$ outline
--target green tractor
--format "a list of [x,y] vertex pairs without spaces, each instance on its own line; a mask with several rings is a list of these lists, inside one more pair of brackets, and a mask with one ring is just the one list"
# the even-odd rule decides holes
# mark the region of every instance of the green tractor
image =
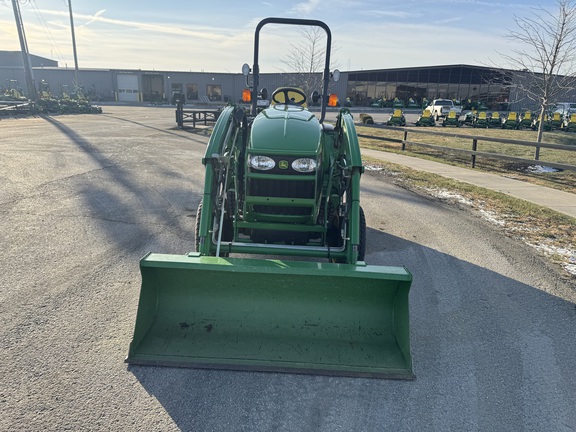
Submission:
[[[329,73],[331,34],[325,23],[316,20],[268,18],[258,23],[255,34],[254,65],[242,67],[251,91],[251,111],[230,104],[223,109],[215,125],[203,159],[205,178],[203,196],[198,209],[195,228],[196,250],[185,255],[148,254],[140,262],[142,285],[133,338],[126,361],[134,364],[390,378],[413,379],[409,339],[408,296],[412,278],[406,268],[368,265],[364,262],[366,251],[366,221],[360,202],[360,179],[363,169],[357,134],[352,116],[346,108],[341,109],[334,124],[325,121],[329,80],[338,78],[339,72]],[[260,29],[266,24],[278,24],[319,27],[325,31],[327,44],[322,93],[315,92],[311,99],[320,101],[321,111],[318,116],[307,109],[308,97],[299,88],[283,87],[271,93],[271,106],[259,110],[257,99],[260,93],[258,53]]]

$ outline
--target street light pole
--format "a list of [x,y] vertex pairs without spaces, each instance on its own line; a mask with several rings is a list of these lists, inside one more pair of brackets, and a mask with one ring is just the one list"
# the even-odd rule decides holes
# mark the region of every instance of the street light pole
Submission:
[[74,25],[72,9],[71,0],[68,0],[69,11],[70,19],[71,30],[73,50],[74,60],[75,65],[74,80],[75,92],[80,86],[78,75],[78,71],[79,71],[77,55],[76,44]]
[[12,2],[15,18],[21,49],[25,78],[28,91],[28,95],[29,99],[35,102],[38,100],[37,92],[35,86],[32,68],[30,60],[28,48],[23,25],[18,0],[12,0]]

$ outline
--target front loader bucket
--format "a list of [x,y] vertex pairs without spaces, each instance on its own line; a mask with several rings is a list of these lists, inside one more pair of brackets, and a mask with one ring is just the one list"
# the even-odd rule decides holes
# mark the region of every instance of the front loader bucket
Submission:
[[133,338],[126,361],[132,364],[281,372],[406,379],[413,379],[409,340],[409,322],[408,299],[411,276],[405,268],[275,260],[150,254],[141,260],[142,285]]

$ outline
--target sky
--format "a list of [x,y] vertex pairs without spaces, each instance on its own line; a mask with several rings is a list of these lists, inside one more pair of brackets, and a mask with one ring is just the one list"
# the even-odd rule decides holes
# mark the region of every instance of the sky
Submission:
[[[516,27],[513,17],[529,17],[537,6],[554,10],[555,0],[525,0],[521,2],[498,0],[302,0],[281,1],[177,0],[163,2],[147,0],[72,0],[79,68],[88,68],[240,73],[243,63],[253,64],[254,29],[260,20],[267,17],[301,18],[321,20],[330,27],[333,43],[332,66],[344,71],[456,64],[508,67],[501,53],[510,54],[517,44],[504,36]],[[61,67],[74,67],[68,0],[19,0],[29,51],[33,54],[57,60]],[[260,36],[261,42],[260,68],[262,72],[284,72],[286,67],[283,61],[298,35],[295,27],[288,27],[264,26]],[[19,51],[20,47],[11,0],[0,0],[0,50]]]

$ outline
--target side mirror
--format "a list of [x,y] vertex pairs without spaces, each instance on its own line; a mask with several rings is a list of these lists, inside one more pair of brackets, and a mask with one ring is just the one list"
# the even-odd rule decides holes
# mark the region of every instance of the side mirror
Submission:
[[341,72],[337,69],[335,69],[331,74],[331,76],[334,82],[338,82],[340,79]]
[[268,92],[266,88],[262,88],[260,91],[260,95],[263,100],[267,100],[268,98]]
[[251,70],[251,69],[247,63],[245,63],[242,67],[242,74],[247,77],[249,74]]

